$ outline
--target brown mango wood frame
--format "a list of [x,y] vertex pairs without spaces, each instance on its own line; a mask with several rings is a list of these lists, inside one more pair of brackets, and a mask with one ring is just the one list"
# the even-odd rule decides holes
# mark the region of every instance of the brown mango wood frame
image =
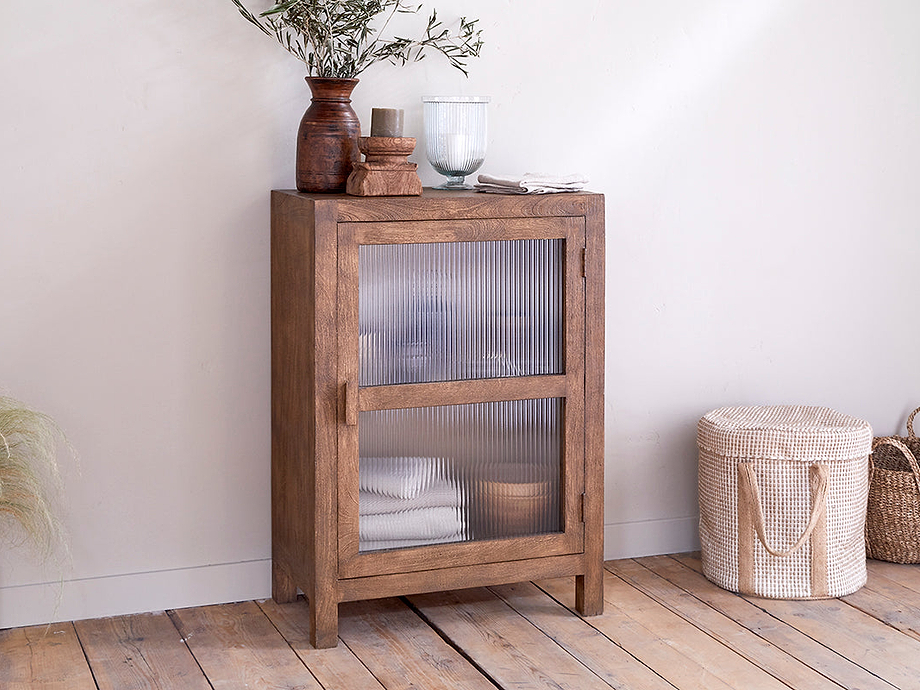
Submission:
[[[295,600],[299,588],[310,603],[312,645],[327,648],[337,644],[338,602],[553,577],[575,575],[576,607],[585,616],[603,611],[603,466],[604,196],[586,193],[533,196],[507,196],[427,190],[419,197],[355,197],[279,191],[272,192],[272,517],[273,597],[278,603]],[[358,388],[357,289],[358,245],[559,238],[565,239],[565,374],[559,375]],[[357,426],[360,411],[548,397],[564,398],[563,521],[561,533],[366,553],[358,553]]]

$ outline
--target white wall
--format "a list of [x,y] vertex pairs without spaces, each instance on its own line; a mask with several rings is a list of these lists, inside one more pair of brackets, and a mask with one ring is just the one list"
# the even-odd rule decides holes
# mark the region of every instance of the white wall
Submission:
[[[606,554],[612,558],[696,547],[695,422],[706,410],[721,404],[799,402],[829,405],[869,420],[880,434],[897,432],[920,397],[917,310],[920,246],[920,6],[913,0],[688,0],[534,2],[438,0],[441,16],[480,16],[487,44],[468,81],[435,56],[405,68],[382,66],[364,74],[353,103],[366,127],[372,105],[407,108],[407,133],[421,135],[421,95],[453,93],[492,95],[488,172],[584,171],[607,198],[608,249]],[[309,97],[300,65],[237,15],[229,0],[128,0],[119,4],[90,0],[35,10],[29,3],[8,4],[0,32],[0,240],[0,388],[56,416],[80,452],[80,465],[65,465],[63,513],[70,531],[71,559],[61,567],[38,565],[24,548],[0,550],[0,627],[265,596],[269,595],[269,324],[268,189],[293,186],[293,135]],[[418,156],[425,184],[438,178]]]

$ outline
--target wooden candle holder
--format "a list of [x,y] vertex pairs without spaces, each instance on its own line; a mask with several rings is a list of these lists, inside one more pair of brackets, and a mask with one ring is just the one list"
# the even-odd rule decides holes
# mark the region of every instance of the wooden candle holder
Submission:
[[407,157],[413,153],[417,139],[410,137],[359,137],[359,149],[365,156],[365,161],[356,163],[347,181],[346,190],[348,194],[359,196],[416,196],[422,194],[422,183],[417,174],[417,164],[408,161]]

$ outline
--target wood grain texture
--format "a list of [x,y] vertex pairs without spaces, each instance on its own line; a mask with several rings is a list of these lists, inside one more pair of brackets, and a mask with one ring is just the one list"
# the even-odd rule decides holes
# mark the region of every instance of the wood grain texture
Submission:
[[420,384],[401,384],[397,386],[378,386],[362,389],[359,406],[362,411],[456,404],[466,404],[495,401],[521,400],[546,397],[563,397],[568,391],[567,377],[560,375],[439,382]]
[[214,690],[245,688],[261,689],[322,690],[321,686],[255,602],[174,610],[170,615]]
[[415,170],[374,170],[363,164],[359,164],[358,169],[354,170],[349,178],[346,190],[348,194],[359,196],[390,196],[419,195],[422,191],[421,182]]
[[315,435],[315,388],[311,368],[315,355],[315,325],[313,292],[316,253],[313,234],[302,230],[315,224],[315,207],[289,195],[273,192],[271,196],[271,296],[272,464],[271,468],[272,516],[273,595],[280,601],[293,601],[299,586],[305,591],[311,590],[312,572],[306,565],[314,560],[312,535],[316,528],[314,511],[308,510],[314,488],[312,462],[304,462],[312,457]]
[[346,191],[349,195],[364,196],[384,196],[421,195],[422,185],[417,173],[417,163],[407,161],[407,157],[412,154],[416,143],[415,138],[396,136],[372,136],[359,138],[359,149],[365,156],[365,161],[355,163],[347,181]]
[[882,622],[871,617],[839,600],[827,600],[800,602],[780,600],[756,599],[757,605],[775,617],[785,622],[821,643],[836,650],[872,673],[900,688],[920,687],[918,680],[920,653],[920,641],[899,633]]
[[336,204],[321,200],[317,205],[314,233],[317,254],[313,295],[316,322],[314,326],[314,358],[310,372],[315,380],[316,409],[315,443],[311,457],[301,459],[307,465],[312,459],[313,485],[312,502],[315,524],[313,538],[313,582],[308,595],[313,623],[311,634],[314,647],[323,648],[337,645],[338,596],[337,591],[338,524],[337,517],[338,435],[341,418],[339,406],[340,377],[337,369],[339,328],[335,317],[338,301],[338,229],[336,221]]
[[69,622],[51,625],[0,630],[0,688],[7,690],[95,690],[95,684],[73,625]]
[[792,688],[808,688],[812,690],[839,690],[840,686],[772,644],[644,566],[645,561],[622,560],[608,565],[608,569],[622,579],[676,614]]
[[[857,664],[871,673],[899,688],[920,687],[917,682],[920,665],[920,642],[893,629],[838,599],[810,601],[779,600],[745,596],[744,598],[778,619]],[[690,559],[681,558],[682,562],[692,563]],[[693,567],[701,567],[696,560]]]
[[[306,599],[283,605],[270,601],[220,605],[154,614],[0,631],[0,690],[122,688],[231,688],[404,690],[574,688],[615,688],[623,690],[711,689],[758,690],[777,686],[799,690],[910,690],[920,687],[920,661],[911,629],[903,629],[904,605],[913,606],[915,566],[871,567],[864,599],[780,602],[743,597],[712,585],[698,571],[699,559],[689,553],[606,563],[607,603],[605,614],[584,618],[575,613],[572,577],[430,593],[401,600],[395,598],[342,604],[340,621],[341,641],[334,649],[314,649],[311,641],[312,617]],[[815,608],[837,607],[849,613],[815,615]]]
[[866,586],[854,593],[841,598],[848,604],[898,630],[920,641],[920,593],[874,572],[870,571]]
[[361,244],[396,244],[426,242],[470,242],[545,239],[561,239],[571,235],[573,229],[583,226],[583,220],[578,218],[561,218],[549,217],[469,219],[461,217],[449,220],[424,220],[366,223],[343,223],[339,225],[353,230],[356,240]]
[[[417,572],[399,572],[391,574],[340,580],[341,595],[342,601],[353,601],[378,597],[420,593],[493,584],[502,584],[521,581],[523,573],[527,573],[527,577],[545,578],[577,574],[585,570],[582,554],[576,554],[519,560],[502,561],[455,567],[443,567]],[[431,562],[447,564],[453,561],[432,558]],[[440,547],[425,547],[432,550]]]
[[314,649],[310,640],[310,626],[309,605],[306,600],[280,605],[271,600],[258,602],[258,605],[322,686],[328,690],[335,688],[370,690],[382,690],[383,686],[377,681],[367,668],[347,646],[341,644],[336,647],[327,649]]
[[495,690],[495,686],[487,679],[458,652],[427,625],[404,603],[394,598],[343,605],[340,626],[341,638],[387,690]]
[[605,264],[606,258],[604,196],[591,194],[585,200],[585,344],[585,405],[584,409],[585,467],[584,487],[585,495],[585,574],[576,579],[576,608],[585,615],[602,613],[604,604],[603,577],[604,524],[605,412]]
[[513,609],[555,642],[560,647],[612,687],[627,690],[666,690],[674,687],[654,671],[646,666],[587,622],[576,616],[532,583],[517,583],[508,585],[490,587],[491,591],[501,598]]
[[75,622],[75,627],[99,690],[206,690],[211,687],[167,613],[152,613]]
[[580,663],[488,589],[468,589],[451,592],[414,596],[408,599],[434,627],[459,644],[470,659],[500,686],[507,687],[519,684],[524,687],[550,687],[562,690],[608,690],[609,686],[593,672]]
[[832,648],[821,644],[793,627],[774,617],[752,602],[712,584],[696,569],[689,565],[699,566],[699,561],[688,555],[672,557],[663,556],[639,559],[642,564],[714,609],[829,679],[846,688],[862,688],[866,690],[891,690],[891,685],[844,657]]
[[359,469],[358,465],[360,404],[367,401],[359,386],[359,340],[355,336],[359,331],[359,249],[355,241],[355,229],[353,225],[340,223],[338,227],[338,279],[340,294],[337,305],[338,333],[338,381],[345,391],[343,418],[345,423],[338,426],[338,472],[335,486],[328,489],[337,492],[338,500],[337,528],[338,532],[338,578],[347,576],[347,564],[359,551]]
[[292,190],[279,190],[277,193],[297,198],[302,202],[320,199],[335,202],[337,210],[337,222],[376,222],[426,220],[450,220],[458,218],[507,218],[553,216],[560,217],[585,215],[586,206],[590,198],[598,195],[587,193],[573,193],[530,196],[507,196],[458,191],[448,191],[425,188],[421,197],[376,198],[372,204],[365,203],[365,199],[343,195],[317,195],[301,194]]
[[[618,645],[647,666],[654,669],[666,680],[680,690],[721,690],[745,688],[763,689],[785,687],[723,645],[611,574],[605,572],[605,611],[603,615],[584,619]],[[558,601],[571,609],[574,605],[574,598],[567,587],[558,580],[537,582],[538,586]]]
[[897,583],[903,587],[914,591],[920,593],[920,564],[899,564],[874,560],[867,561],[868,576],[880,576]]
[[[602,549],[603,531],[603,373],[588,370],[588,364],[603,366],[603,246],[603,196],[585,193],[520,198],[427,190],[420,197],[356,197],[277,191],[272,192],[272,419],[273,595],[278,603],[293,601],[299,588],[310,602],[311,638],[317,648],[337,644],[338,603],[352,598],[429,591],[436,586],[500,584],[529,577],[576,575],[577,608],[588,615],[603,609]],[[362,243],[505,240],[515,238],[564,238],[566,246],[565,375],[390,386],[356,389],[358,363],[358,246]],[[558,534],[362,554],[358,553],[358,435],[354,411],[539,398],[565,398],[563,530]],[[596,311],[586,316],[588,289]],[[590,280],[584,277],[581,265],[592,267]]]
[[340,560],[339,568],[343,581],[359,577],[405,573],[436,575],[438,570],[443,569],[491,564],[505,564],[506,569],[520,571],[532,562],[534,556],[541,558],[577,553],[581,564],[582,531],[574,526],[569,533],[553,533],[507,539],[462,542],[388,551],[378,551],[359,554],[352,553],[350,559],[343,556]]

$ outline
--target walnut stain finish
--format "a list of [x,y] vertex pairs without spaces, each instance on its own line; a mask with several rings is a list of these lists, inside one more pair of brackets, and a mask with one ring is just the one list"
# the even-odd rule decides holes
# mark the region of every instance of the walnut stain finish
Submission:
[[[310,641],[318,649],[337,645],[339,602],[435,591],[462,586],[504,584],[540,577],[575,576],[576,608],[585,615],[603,612],[603,299],[604,259],[603,196],[586,193],[520,197],[426,190],[419,197],[355,197],[279,191],[272,192],[272,456],[273,596],[278,605],[292,601],[299,589],[310,602]],[[364,244],[455,242],[557,238],[565,240],[565,372],[559,375],[358,388],[358,246]],[[364,553],[358,551],[358,411],[549,397],[565,399],[561,533]]]

